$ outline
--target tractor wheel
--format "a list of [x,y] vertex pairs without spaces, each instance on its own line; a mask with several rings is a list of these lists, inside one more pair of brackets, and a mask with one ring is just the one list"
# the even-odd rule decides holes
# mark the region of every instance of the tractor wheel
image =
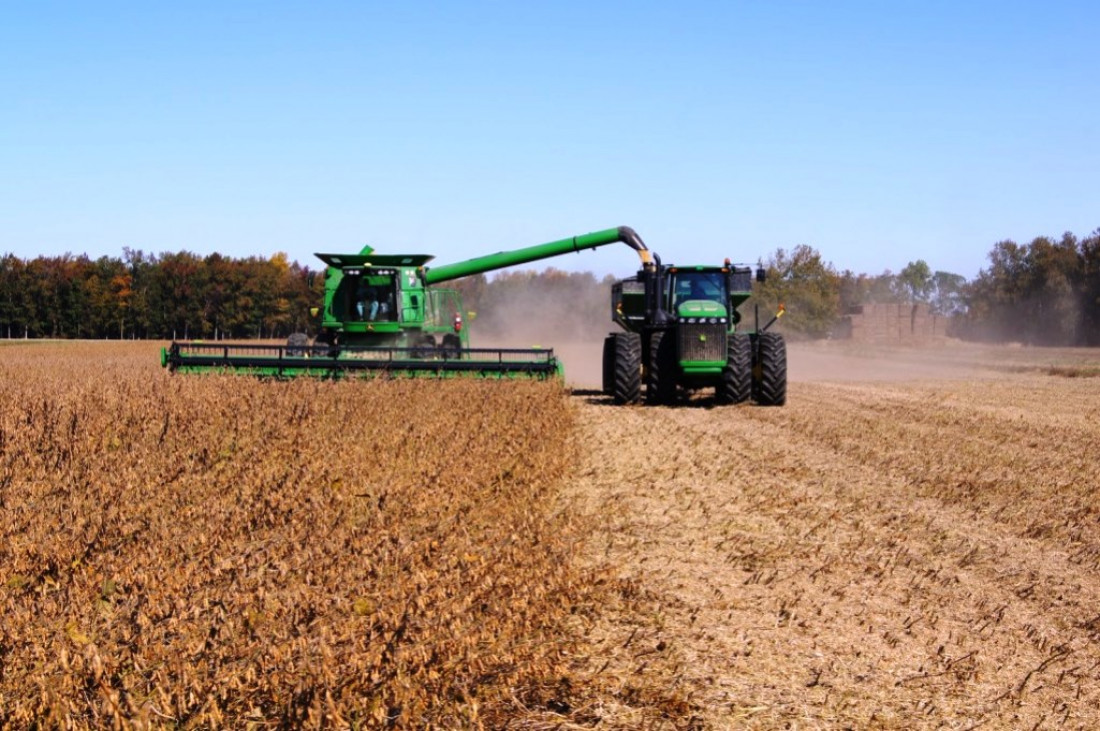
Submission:
[[646,403],[651,405],[670,404],[676,399],[676,367],[675,337],[664,331],[654,331],[650,337],[646,375]]
[[722,372],[722,380],[716,389],[716,402],[721,405],[739,404],[748,400],[752,392],[752,344],[749,336],[745,334],[735,333],[729,336],[727,348],[727,363]]
[[785,404],[787,387],[787,367],[785,342],[781,334],[764,332],[758,336],[756,346],[756,361],[754,369],[753,397],[757,404],[764,406],[780,406]]
[[452,333],[448,333],[443,336],[441,346],[442,355],[445,360],[457,360],[461,358],[462,345],[460,337]]
[[614,390],[615,370],[615,345],[616,335],[612,334],[606,337],[604,342],[602,360],[602,390],[605,395],[611,396]]
[[635,333],[618,333],[614,335],[614,353],[612,395],[615,404],[630,404],[635,403],[639,400],[641,388],[641,340],[639,335]]

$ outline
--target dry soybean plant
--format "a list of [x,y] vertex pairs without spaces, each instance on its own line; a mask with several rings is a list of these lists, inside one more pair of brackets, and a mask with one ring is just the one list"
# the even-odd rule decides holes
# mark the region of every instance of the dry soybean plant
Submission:
[[572,644],[561,630],[571,611],[593,604],[584,574],[571,558],[578,528],[568,512],[555,509],[554,487],[570,467],[573,413],[559,385],[542,383],[262,381],[232,376],[174,377],[158,369],[151,345],[66,344],[0,348],[0,727],[325,727],[499,727],[524,714],[568,706]]

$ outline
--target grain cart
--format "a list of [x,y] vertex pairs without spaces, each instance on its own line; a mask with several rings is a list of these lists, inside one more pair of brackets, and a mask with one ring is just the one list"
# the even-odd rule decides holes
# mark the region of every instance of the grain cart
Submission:
[[[753,277],[751,267],[731,266],[728,259],[723,266],[664,266],[656,254],[634,277],[617,282],[612,287],[612,319],[625,331],[612,333],[605,339],[603,355],[603,389],[618,405],[638,402],[643,396],[647,404],[669,404],[675,402],[682,391],[713,386],[718,404],[737,404],[751,399],[758,404],[772,406],[785,404],[787,380],[786,347],[782,335],[768,330],[783,314],[783,308],[761,328],[757,309],[753,330],[744,327],[738,308],[750,297]],[[756,270],[757,281],[764,281],[764,269]]]
[[323,308],[320,313],[320,332],[312,341],[304,334],[291,335],[286,345],[260,345],[235,343],[175,342],[161,351],[161,364],[175,372],[233,371],[276,377],[311,375],[331,378],[386,373],[431,377],[470,375],[486,377],[549,377],[561,373],[561,366],[552,349],[471,349],[462,316],[464,310],[457,291],[435,286],[468,276],[620,242],[636,250],[644,267],[652,267],[652,256],[633,229],[620,227],[431,268],[432,256],[420,254],[376,254],[369,245],[356,254],[316,254],[326,264]]

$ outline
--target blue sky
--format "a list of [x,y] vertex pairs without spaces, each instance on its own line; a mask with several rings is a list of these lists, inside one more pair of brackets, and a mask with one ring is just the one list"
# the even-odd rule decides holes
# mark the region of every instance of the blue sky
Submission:
[[[0,251],[26,257],[67,253],[120,256],[123,248],[268,256],[279,250],[314,267],[313,252],[358,250],[365,242],[382,251],[431,253],[442,263],[623,224],[631,225],[667,263],[755,262],[780,247],[810,244],[839,269],[877,273],[923,257],[932,267],[974,277],[995,241],[1074,232],[1082,237],[1100,226],[1100,62],[1095,52],[1100,5],[1094,2],[595,2],[350,2],[28,3],[0,0]],[[625,246],[550,260],[541,266],[629,275],[638,262]]]

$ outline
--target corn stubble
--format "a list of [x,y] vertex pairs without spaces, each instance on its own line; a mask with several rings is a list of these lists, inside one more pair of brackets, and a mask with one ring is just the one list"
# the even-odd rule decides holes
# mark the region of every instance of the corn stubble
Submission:
[[538,707],[568,707],[560,688],[569,683],[571,643],[560,630],[569,613],[591,601],[586,576],[570,559],[577,528],[567,511],[554,511],[553,487],[570,466],[573,413],[560,388],[548,384],[390,381],[370,383],[265,382],[229,376],[171,377],[156,367],[150,346],[87,345],[5,346],[0,350],[0,568],[0,726],[115,727],[181,726],[454,727],[499,726]]

